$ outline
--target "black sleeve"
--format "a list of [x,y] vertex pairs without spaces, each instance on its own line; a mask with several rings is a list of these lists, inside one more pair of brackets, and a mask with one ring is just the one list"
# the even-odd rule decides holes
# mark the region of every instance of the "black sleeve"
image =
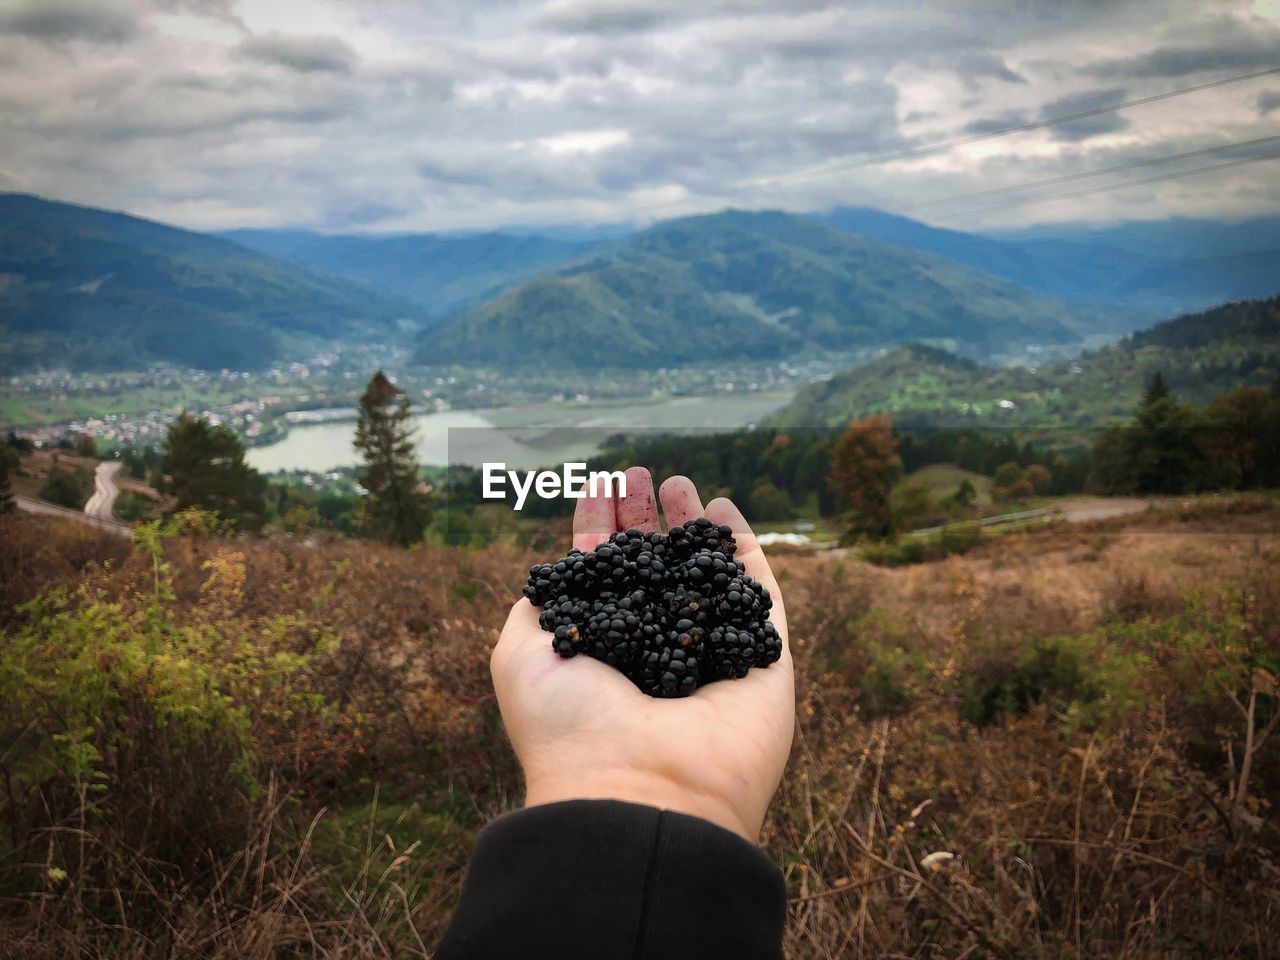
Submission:
[[760,849],[735,834],[702,819],[651,807],[608,800],[575,800],[529,808],[497,818],[479,833],[460,899],[435,960],[518,957],[530,960],[687,960],[728,957],[738,960],[779,960],[786,909],[785,887],[780,871]]

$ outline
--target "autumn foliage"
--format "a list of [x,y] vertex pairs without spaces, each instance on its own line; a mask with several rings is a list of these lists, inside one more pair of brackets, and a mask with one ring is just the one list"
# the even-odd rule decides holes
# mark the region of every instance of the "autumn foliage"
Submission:
[[882,413],[851,421],[835,444],[828,481],[844,519],[845,538],[851,540],[864,536],[878,539],[892,535],[894,528],[890,497],[893,483],[901,472],[902,464],[897,454],[897,441],[891,415]]
[[[1280,910],[1275,898],[1280,744],[1275,676],[1280,665],[1280,516],[1272,499],[1216,498],[1125,519],[1004,536],[944,561],[888,570],[839,554],[776,556],[775,566],[791,615],[799,700],[795,749],[762,839],[786,877],[790,907],[786,955],[817,960],[853,956],[1269,957]],[[0,654],[0,954],[24,957],[427,957],[447,922],[474,834],[489,817],[520,804],[522,786],[489,685],[488,653],[534,553],[517,545],[471,550],[233,534],[191,513],[145,529],[136,547],[48,519],[0,516],[0,583],[6,608]]]

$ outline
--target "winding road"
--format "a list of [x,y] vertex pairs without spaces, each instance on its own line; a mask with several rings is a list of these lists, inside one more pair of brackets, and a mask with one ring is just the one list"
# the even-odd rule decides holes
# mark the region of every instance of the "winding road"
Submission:
[[86,504],[83,511],[76,511],[37,499],[19,495],[14,497],[15,506],[24,512],[43,515],[63,517],[125,537],[132,537],[132,526],[114,518],[113,509],[118,492],[114,479],[122,465],[117,462],[101,462],[95,470],[95,491]]
[[98,464],[95,471],[95,491],[84,506],[84,513],[89,516],[107,520],[114,519],[113,509],[115,500],[119,492],[113,480],[122,468],[121,462],[106,461]]

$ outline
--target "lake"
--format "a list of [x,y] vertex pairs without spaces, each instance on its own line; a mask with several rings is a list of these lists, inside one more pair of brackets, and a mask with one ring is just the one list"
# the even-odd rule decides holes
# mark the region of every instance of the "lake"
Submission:
[[[522,469],[585,460],[599,449],[605,439],[621,430],[667,432],[696,429],[729,430],[752,424],[787,402],[791,394],[759,392],[621,402],[550,403],[474,411],[452,411],[415,416],[419,458],[424,465],[503,463]],[[359,458],[353,446],[355,420],[292,424],[287,437],[275,443],[249,449],[245,456],[250,465],[266,473],[284,470],[324,471],[356,464]]]

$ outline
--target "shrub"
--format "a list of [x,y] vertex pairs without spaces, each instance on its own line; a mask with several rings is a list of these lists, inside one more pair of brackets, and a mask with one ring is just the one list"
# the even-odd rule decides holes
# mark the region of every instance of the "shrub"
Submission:
[[929,546],[928,539],[922,536],[906,536],[893,540],[875,541],[864,544],[859,555],[868,562],[879,566],[892,567],[914,564],[925,562]]
[[92,479],[86,471],[80,469],[68,470],[55,466],[50,471],[46,480],[39,493],[40,498],[49,502],[77,510],[82,509],[87,501],[92,489]]
[[134,490],[127,489],[119,491],[113,507],[113,513],[119,519],[128,521],[153,519],[157,515],[160,505],[156,500]]
[[963,555],[980,543],[982,538],[982,529],[978,523],[956,523],[943,526],[938,532],[937,537],[938,546],[945,556],[956,556]]
[[998,467],[993,477],[993,486],[999,488],[1009,488],[1022,479],[1024,475],[1022,467],[1015,462],[1007,462]]
[[868,543],[863,546],[860,554],[864,560],[879,566],[894,567],[929,562],[967,553],[982,541],[981,525],[975,523],[947,524],[931,535],[905,536],[895,540]]
[[1053,636],[1022,643],[1008,643],[978,651],[976,662],[963,672],[960,683],[962,719],[982,727],[1038,704],[1046,704],[1089,726],[1110,725],[1146,700],[1138,677],[1149,656],[1106,629],[1076,636]]
[[6,829],[0,833],[0,886],[16,892],[40,888],[33,864],[53,863],[70,878],[79,900],[137,887],[135,860],[118,856],[123,849],[151,864],[148,881],[159,888],[176,866],[223,856],[244,833],[263,770],[281,762],[279,752],[299,745],[289,727],[321,726],[336,715],[314,687],[314,659],[332,654],[336,641],[326,629],[296,617],[278,616],[247,622],[227,615],[244,582],[243,554],[222,548],[204,563],[203,603],[186,617],[179,615],[169,569],[162,552],[163,534],[175,527],[155,524],[139,529],[139,547],[151,566],[150,591],[110,601],[91,589],[56,588],[28,604],[26,621],[0,642],[0,776],[7,786]]
[[1052,474],[1046,467],[1040,464],[1032,464],[1025,469],[1022,477],[1037,495],[1044,494],[1050,490],[1053,480]]

